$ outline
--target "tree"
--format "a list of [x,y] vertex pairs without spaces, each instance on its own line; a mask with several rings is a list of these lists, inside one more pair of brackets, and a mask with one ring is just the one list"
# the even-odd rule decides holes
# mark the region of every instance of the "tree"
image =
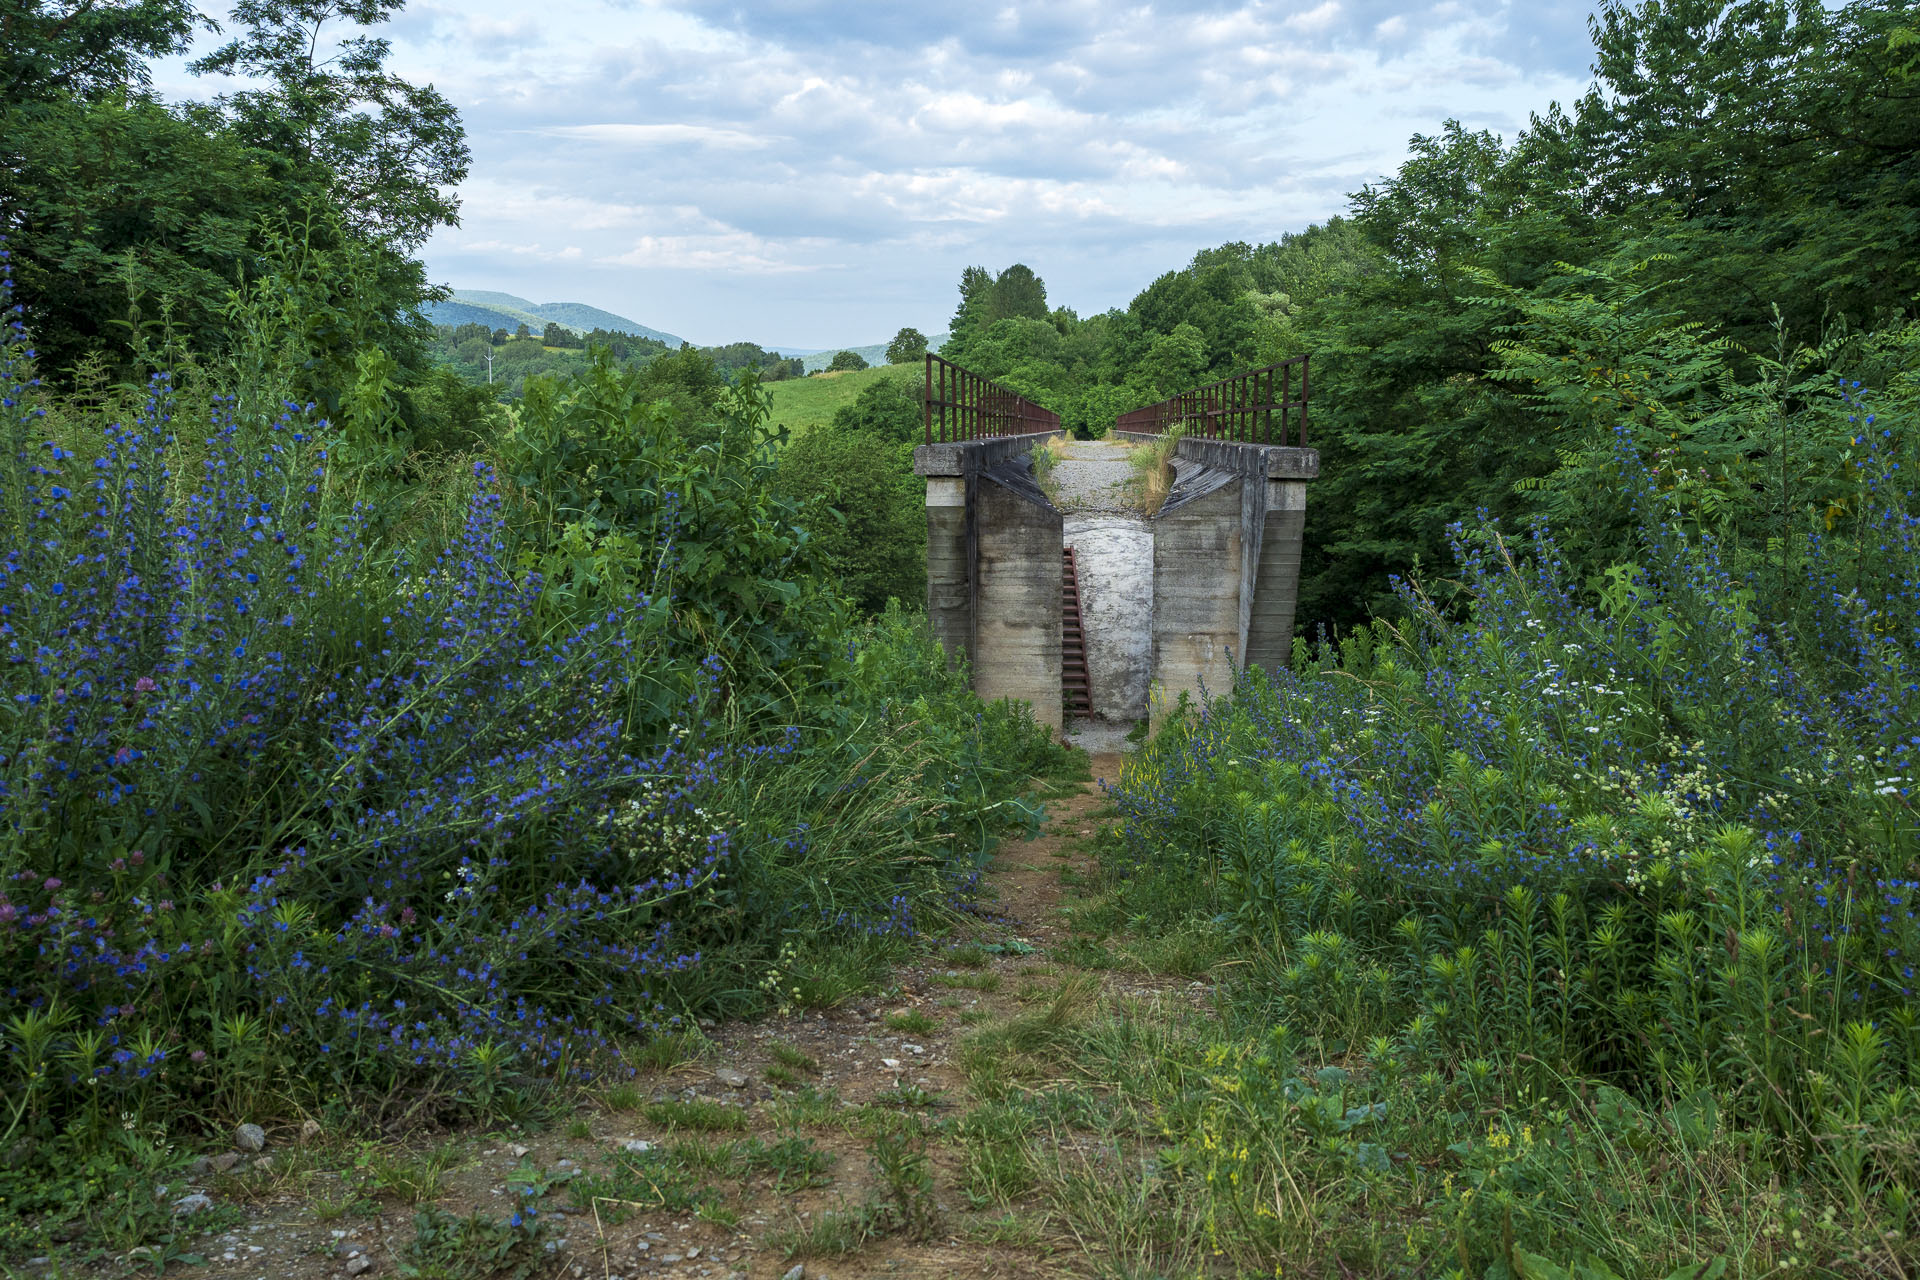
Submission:
[[865,386],[853,403],[838,410],[830,424],[810,430],[788,444],[781,454],[779,489],[809,504],[813,518],[805,522],[826,576],[863,612],[880,612],[891,597],[912,605],[922,601],[925,587],[924,492],[911,470],[911,447],[920,436],[922,417],[917,391],[898,380],[886,379]]
[[147,60],[185,52],[195,28],[218,29],[198,14],[192,0],[145,0],[103,5],[90,0],[9,0],[0,10],[0,102],[13,109],[28,104],[68,100],[95,101],[105,96],[143,89],[149,84]]
[[993,287],[993,276],[984,266],[970,266],[963,269],[958,288],[961,300],[949,327],[951,333],[956,335],[970,331],[977,325],[989,322],[985,314],[989,296]]
[[321,184],[333,202],[362,234],[409,251],[419,248],[436,227],[457,225],[458,200],[450,190],[466,176],[470,156],[456,109],[431,86],[416,86],[384,69],[391,43],[362,33],[341,40],[333,57],[322,57],[328,26],[344,21],[363,28],[388,22],[404,5],[404,0],[237,0],[232,13],[246,33],[190,66],[195,72],[246,75],[267,81],[266,88],[240,90],[217,99],[218,111],[239,137],[280,159],[290,173]]
[[1049,315],[1044,282],[1025,264],[1016,263],[1002,271],[995,279],[989,295],[986,318],[988,323],[1015,318],[1046,320]]
[[886,357],[889,364],[902,364],[920,361],[927,353],[929,344],[927,337],[915,328],[903,327],[896,334],[886,351]]
[[856,371],[868,368],[868,362],[857,353],[849,350],[841,350],[834,355],[828,365],[828,372]]

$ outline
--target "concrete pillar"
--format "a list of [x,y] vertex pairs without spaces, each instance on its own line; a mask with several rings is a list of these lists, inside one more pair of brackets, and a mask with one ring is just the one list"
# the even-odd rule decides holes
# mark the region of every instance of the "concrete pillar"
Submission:
[[973,551],[967,499],[967,477],[930,475],[926,479],[928,614],[933,634],[946,650],[950,664],[956,664],[973,649]]
[[987,472],[979,476],[975,488],[978,570],[975,584],[973,670],[975,692],[987,700],[1009,698],[1030,703],[1034,720],[1058,733],[1063,727],[1062,684],[1062,517],[1036,490],[1029,494]]
[[919,446],[915,451],[915,472],[927,481],[928,608],[931,627],[953,663],[964,657],[970,663],[975,691],[986,699],[1012,698],[1029,703],[1036,721],[1058,731],[1062,726],[1061,653],[1062,521],[1033,480],[1028,453],[1043,436],[1024,436]]
[[1318,451],[1296,448],[1268,449],[1261,535],[1253,599],[1248,621],[1244,661],[1272,673],[1286,668],[1290,661],[1309,482],[1318,476]]
[[1149,717],[1157,724],[1185,692],[1197,704],[1202,686],[1214,697],[1231,691],[1241,642],[1243,556],[1245,548],[1242,483],[1237,476],[1203,494],[1175,504],[1173,498],[1153,522],[1153,628],[1155,691]]

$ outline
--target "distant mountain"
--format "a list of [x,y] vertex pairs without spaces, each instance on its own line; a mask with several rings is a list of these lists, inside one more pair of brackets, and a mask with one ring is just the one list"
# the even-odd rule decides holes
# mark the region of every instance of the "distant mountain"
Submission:
[[[807,372],[825,369],[839,350],[851,350],[863,357],[871,365],[885,364],[888,343],[884,343],[852,348],[834,348],[816,351],[803,351],[795,349],[779,348],[784,355],[799,355]],[[943,333],[929,337],[929,349],[938,353],[951,335]]]
[[428,319],[435,324],[455,325],[475,323],[511,329],[524,322],[537,334],[551,321],[580,334],[598,328],[659,340],[674,349],[684,344],[681,338],[586,304],[573,302],[535,303],[503,292],[455,290],[451,301],[429,304],[421,309]]

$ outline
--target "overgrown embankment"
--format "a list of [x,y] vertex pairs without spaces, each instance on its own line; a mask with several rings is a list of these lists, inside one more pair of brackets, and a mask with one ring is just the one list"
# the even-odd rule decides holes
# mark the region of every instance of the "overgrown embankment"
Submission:
[[624,1077],[647,1039],[883,968],[915,939],[970,908],[978,861],[1003,829],[1030,819],[1020,793],[1066,757],[1017,708],[983,706],[910,616],[855,617],[815,572],[801,505],[775,491],[763,399],[751,382],[718,398],[694,439],[605,360],[572,385],[541,385],[487,449],[422,477],[363,402],[334,422],[284,399],[298,313],[264,287],[249,323],[257,362],[202,374],[182,393],[162,374],[121,415],[41,389],[18,319],[0,344],[1,614],[9,679],[0,732],[0,1067],[9,1251],[62,1231],[125,1245],[173,1236],[171,1185],[201,1136],[313,1118],[329,1129],[500,1122],[538,1111],[554,1087]]

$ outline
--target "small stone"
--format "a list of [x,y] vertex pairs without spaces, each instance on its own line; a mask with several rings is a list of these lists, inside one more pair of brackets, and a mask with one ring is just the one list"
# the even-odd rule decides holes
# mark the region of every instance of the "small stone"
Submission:
[[173,1211],[176,1216],[189,1216],[212,1208],[213,1202],[209,1196],[201,1193],[194,1193],[177,1199],[173,1204]]
[[744,1089],[748,1083],[748,1077],[740,1071],[730,1068],[722,1068],[715,1072],[716,1080],[727,1087],[734,1089]]
[[192,1161],[187,1167],[186,1174],[189,1178],[199,1178],[207,1176],[213,1169],[213,1163],[207,1156],[201,1156]]
[[231,1152],[225,1152],[213,1157],[211,1163],[212,1168],[215,1172],[224,1173],[232,1170],[241,1163],[241,1158],[238,1154]]
[[577,1168],[576,1164],[573,1160],[564,1158],[556,1162],[555,1168],[559,1170],[571,1170]]
[[661,1261],[666,1264],[673,1264],[682,1261],[682,1255],[675,1253],[662,1254]]
[[911,1054],[918,1055],[922,1055],[925,1051],[922,1046],[915,1044],[903,1044],[902,1049]]
[[881,1060],[883,1068],[889,1071],[899,1071],[903,1070],[902,1060],[890,1058],[886,1058]]
[[506,1149],[509,1155],[515,1159],[520,1159],[525,1157],[530,1154],[531,1148],[523,1144],[513,1144]]
[[299,1137],[302,1144],[306,1144],[320,1137],[322,1133],[322,1125],[316,1120],[310,1118],[302,1122]]
[[783,1275],[782,1280],[805,1280],[806,1272],[803,1264],[797,1264]]
[[653,1144],[645,1140],[637,1139],[628,1139],[621,1144],[621,1150],[631,1154],[643,1154],[653,1150]]
[[688,1248],[685,1257],[690,1260],[699,1258],[702,1250],[698,1247]]
[[274,1157],[267,1155],[261,1155],[254,1160],[251,1167],[258,1172],[271,1172],[274,1166]]
[[364,1254],[360,1254],[348,1260],[344,1267],[348,1275],[358,1276],[370,1270],[374,1265],[373,1259]]

